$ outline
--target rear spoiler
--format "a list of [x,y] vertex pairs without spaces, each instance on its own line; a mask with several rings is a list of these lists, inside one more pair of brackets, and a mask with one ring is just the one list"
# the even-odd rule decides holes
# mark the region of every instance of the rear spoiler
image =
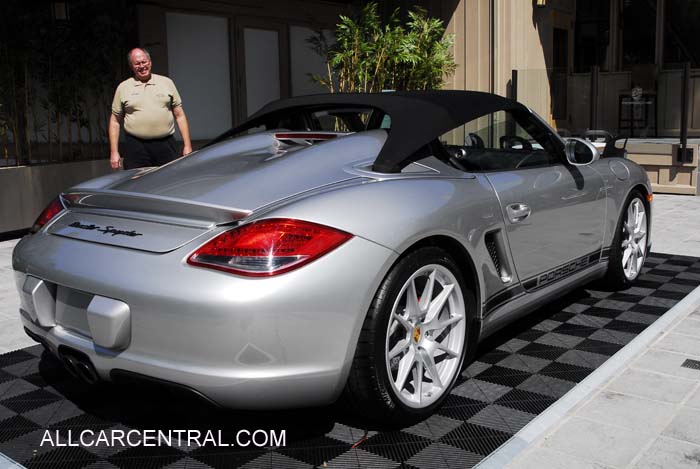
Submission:
[[203,203],[199,203],[171,197],[122,191],[102,189],[80,190],[70,191],[60,196],[66,208],[112,210],[124,212],[124,217],[140,219],[167,218],[176,219],[186,225],[206,226],[228,224],[242,219],[250,215],[251,211]]

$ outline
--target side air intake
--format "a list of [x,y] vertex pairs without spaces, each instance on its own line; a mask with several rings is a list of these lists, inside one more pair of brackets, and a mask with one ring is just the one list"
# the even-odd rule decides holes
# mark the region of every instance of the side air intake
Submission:
[[488,251],[497,273],[500,277],[502,272],[501,269],[501,264],[497,252],[495,237],[495,233],[493,232],[486,235],[485,241],[486,245]]
[[485,236],[485,243],[487,250],[495,268],[496,272],[504,283],[510,282],[512,278],[511,269],[505,251],[502,235],[500,230],[496,230],[488,233]]

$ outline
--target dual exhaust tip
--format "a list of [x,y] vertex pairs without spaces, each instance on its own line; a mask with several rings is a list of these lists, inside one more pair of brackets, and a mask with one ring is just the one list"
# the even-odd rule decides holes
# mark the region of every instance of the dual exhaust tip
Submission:
[[96,384],[100,379],[94,367],[88,357],[80,352],[64,347],[59,347],[59,357],[64,366],[71,376],[75,377],[90,385]]

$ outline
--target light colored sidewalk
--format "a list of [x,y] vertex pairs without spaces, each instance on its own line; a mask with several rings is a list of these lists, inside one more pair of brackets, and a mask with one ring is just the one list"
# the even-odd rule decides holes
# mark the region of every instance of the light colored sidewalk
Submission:
[[652,251],[656,252],[700,257],[700,196],[690,196],[655,194],[652,209]]
[[19,316],[19,297],[16,289],[13,270],[11,263],[11,255],[13,249],[18,240],[0,242],[0,354],[35,344],[36,343],[24,333]]

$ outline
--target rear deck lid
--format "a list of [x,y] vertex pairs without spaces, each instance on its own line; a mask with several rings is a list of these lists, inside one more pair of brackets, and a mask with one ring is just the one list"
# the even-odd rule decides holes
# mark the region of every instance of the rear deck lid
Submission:
[[164,253],[174,250],[209,231],[211,227],[205,226],[183,225],[161,221],[159,222],[76,211],[68,211],[53,223],[48,230],[49,234],[95,243],[110,245],[156,253]]

